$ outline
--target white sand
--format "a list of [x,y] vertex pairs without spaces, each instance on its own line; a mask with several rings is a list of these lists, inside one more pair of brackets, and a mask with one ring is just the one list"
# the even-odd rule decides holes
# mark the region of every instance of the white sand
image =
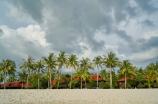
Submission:
[[71,89],[73,90],[67,89],[55,89],[35,90],[30,90],[32,89],[26,90],[8,90],[10,89],[2,90],[1,88],[0,93],[0,104],[158,104],[158,89],[125,89],[127,90],[119,89],[111,89],[113,90],[107,89]]

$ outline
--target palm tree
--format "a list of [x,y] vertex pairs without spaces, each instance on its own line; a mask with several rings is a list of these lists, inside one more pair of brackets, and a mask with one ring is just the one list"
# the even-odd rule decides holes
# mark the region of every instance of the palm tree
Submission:
[[158,81],[158,63],[157,61],[155,65],[155,63],[151,63],[146,67],[148,76],[150,76],[151,80],[153,81],[151,82],[154,82],[154,78],[156,78],[157,83]]
[[67,60],[66,56],[64,51],[60,51],[59,55],[57,59],[58,63],[59,77],[57,89],[59,86],[59,82],[62,69],[62,67],[66,64]]
[[77,68],[75,67],[78,67],[78,62],[77,61],[78,57],[77,59],[76,55],[72,54],[68,56],[68,61],[66,67],[66,68],[70,67],[68,68],[72,68],[71,75],[70,89],[71,89],[72,79],[72,74],[74,68],[76,71]]
[[18,72],[19,80],[20,81],[22,81],[22,90],[23,88],[23,83],[26,79],[27,78],[27,74],[25,70],[22,70],[22,72]]
[[47,59],[47,57],[42,57],[44,61],[47,66],[47,67],[49,70],[50,78],[49,76],[50,80],[49,84],[50,82],[50,88],[52,89],[51,76],[53,67],[55,70],[56,68],[57,63],[55,62],[57,62],[56,59],[56,55],[54,53],[50,53]]
[[112,90],[112,72],[111,68],[113,68],[117,66],[119,61],[119,59],[117,58],[115,53],[111,52],[107,54],[109,55],[108,56],[104,55],[103,54],[104,58],[104,65],[108,68],[110,68],[110,87]]
[[24,61],[24,63],[21,63],[19,69],[25,70],[26,68],[28,73],[27,74],[27,84],[26,89],[28,86],[28,81],[30,73],[30,70],[34,69],[33,62],[34,59],[31,57],[29,55],[27,60],[23,59]]
[[102,57],[100,56],[96,56],[98,57],[94,57],[93,62],[94,67],[98,66],[97,67],[97,90],[98,88],[98,81],[99,73],[98,75],[99,69],[99,65],[101,68],[102,61]]
[[[85,58],[85,60],[83,57],[81,61],[80,59],[80,67],[83,67],[83,69],[88,71],[88,69],[90,69],[94,70],[93,66],[92,68],[92,63],[91,63],[89,58]],[[86,85],[86,78],[91,76],[87,75],[89,76],[85,77],[85,87]]]
[[38,71],[38,90],[39,88],[39,80],[40,68],[41,70],[44,66],[42,61],[41,60],[36,62],[35,63],[35,67]]
[[106,69],[102,70],[101,70],[99,75],[101,75],[99,76],[105,80],[106,80]]
[[12,82],[17,81],[17,76],[14,74],[12,74],[12,76],[11,74],[7,80],[8,82]]
[[86,80],[87,77],[89,77],[89,73],[87,68],[85,71],[84,67],[80,67],[82,68],[77,68],[76,72],[73,76],[81,79],[81,90],[82,88],[82,79]]
[[11,60],[7,59],[8,60],[5,60],[3,59],[1,64],[0,62],[0,66],[4,73],[4,89],[6,89],[6,75],[8,72],[8,74],[16,72],[15,68],[16,68],[15,62]]
[[130,60],[122,60],[124,61],[118,64],[120,65],[118,65],[120,68],[120,72],[121,74],[125,74],[125,90],[126,88],[127,83],[126,74],[129,73],[135,75],[134,71],[134,67],[132,65],[129,61]]

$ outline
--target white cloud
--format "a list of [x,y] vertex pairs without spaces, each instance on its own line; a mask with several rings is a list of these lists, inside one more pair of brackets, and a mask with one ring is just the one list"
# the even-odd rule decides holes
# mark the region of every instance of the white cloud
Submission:
[[[42,57],[42,55],[44,55],[48,54],[51,50],[49,49],[50,43],[46,42],[45,36],[45,32],[41,30],[40,26],[38,25],[30,25],[26,27],[22,27],[15,30],[3,25],[4,26],[0,26],[0,27],[3,31],[4,34],[0,37],[0,40],[1,46],[9,51],[9,54],[13,54],[11,55],[16,56],[23,58],[27,58],[27,56],[31,56],[37,58]],[[5,55],[7,56],[8,55],[4,53],[4,55]]]
[[130,60],[132,61],[139,62],[143,62],[144,61],[153,59],[157,57],[158,55],[157,50],[158,52],[158,49],[157,48],[153,48],[153,49],[146,51],[142,53],[137,53],[130,56],[129,57]]
[[158,35],[158,30],[154,30],[156,31],[150,31],[145,33],[145,34],[141,37],[147,40],[151,39],[153,37],[157,37]]

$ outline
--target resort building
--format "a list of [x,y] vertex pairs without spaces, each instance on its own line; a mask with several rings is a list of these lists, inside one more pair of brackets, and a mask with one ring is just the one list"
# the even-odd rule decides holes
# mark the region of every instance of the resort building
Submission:
[[[10,82],[6,83],[6,89],[22,89],[27,86],[27,84],[25,82],[19,81],[15,81],[17,82]],[[4,84],[1,84],[0,87],[1,85],[1,89],[4,89]],[[28,84],[28,88],[29,87],[32,85],[30,84]]]
[[[105,82],[107,81],[103,79],[98,75],[91,75],[91,78],[94,79],[94,80],[97,84],[97,76],[98,78],[98,84],[103,81],[104,82]],[[66,80],[65,79],[61,79],[60,82],[59,90],[60,89],[62,89],[66,87]],[[85,83],[86,83],[90,82],[89,81],[88,77],[86,80],[82,79],[82,83],[82,88],[85,88]],[[54,79],[53,81],[52,79],[52,84],[53,84],[57,83],[59,79]],[[73,78],[71,79],[78,81],[76,82],[80,82],[81,80],[80,78]],[[75,86],[75,89],[79,89],[81,87],[79,86]],[[68,77],[67,79],[69,80],[68,83],[70,81]],[[94,86],[95,89],[97,86]],[[54,87],[55,89],[58,87]],[[85,81],[86,81],[87,82],[85,82]]]
[[[122,88],[122,85],[125,84],[125,78],[123,78],[118,80],[117,80],[119,88]],[[130,77],[126,77],[126,80],[130,78],[131,80],[135,77],[132,75]]]

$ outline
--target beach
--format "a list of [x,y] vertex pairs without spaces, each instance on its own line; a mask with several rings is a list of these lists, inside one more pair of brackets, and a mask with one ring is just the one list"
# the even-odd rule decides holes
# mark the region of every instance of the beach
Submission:
[[158,89],[42,89],[44,90],[38,89],[14,89],[7,89],[5,90],[1,89],[0,92],[0,104],[158,104]]

